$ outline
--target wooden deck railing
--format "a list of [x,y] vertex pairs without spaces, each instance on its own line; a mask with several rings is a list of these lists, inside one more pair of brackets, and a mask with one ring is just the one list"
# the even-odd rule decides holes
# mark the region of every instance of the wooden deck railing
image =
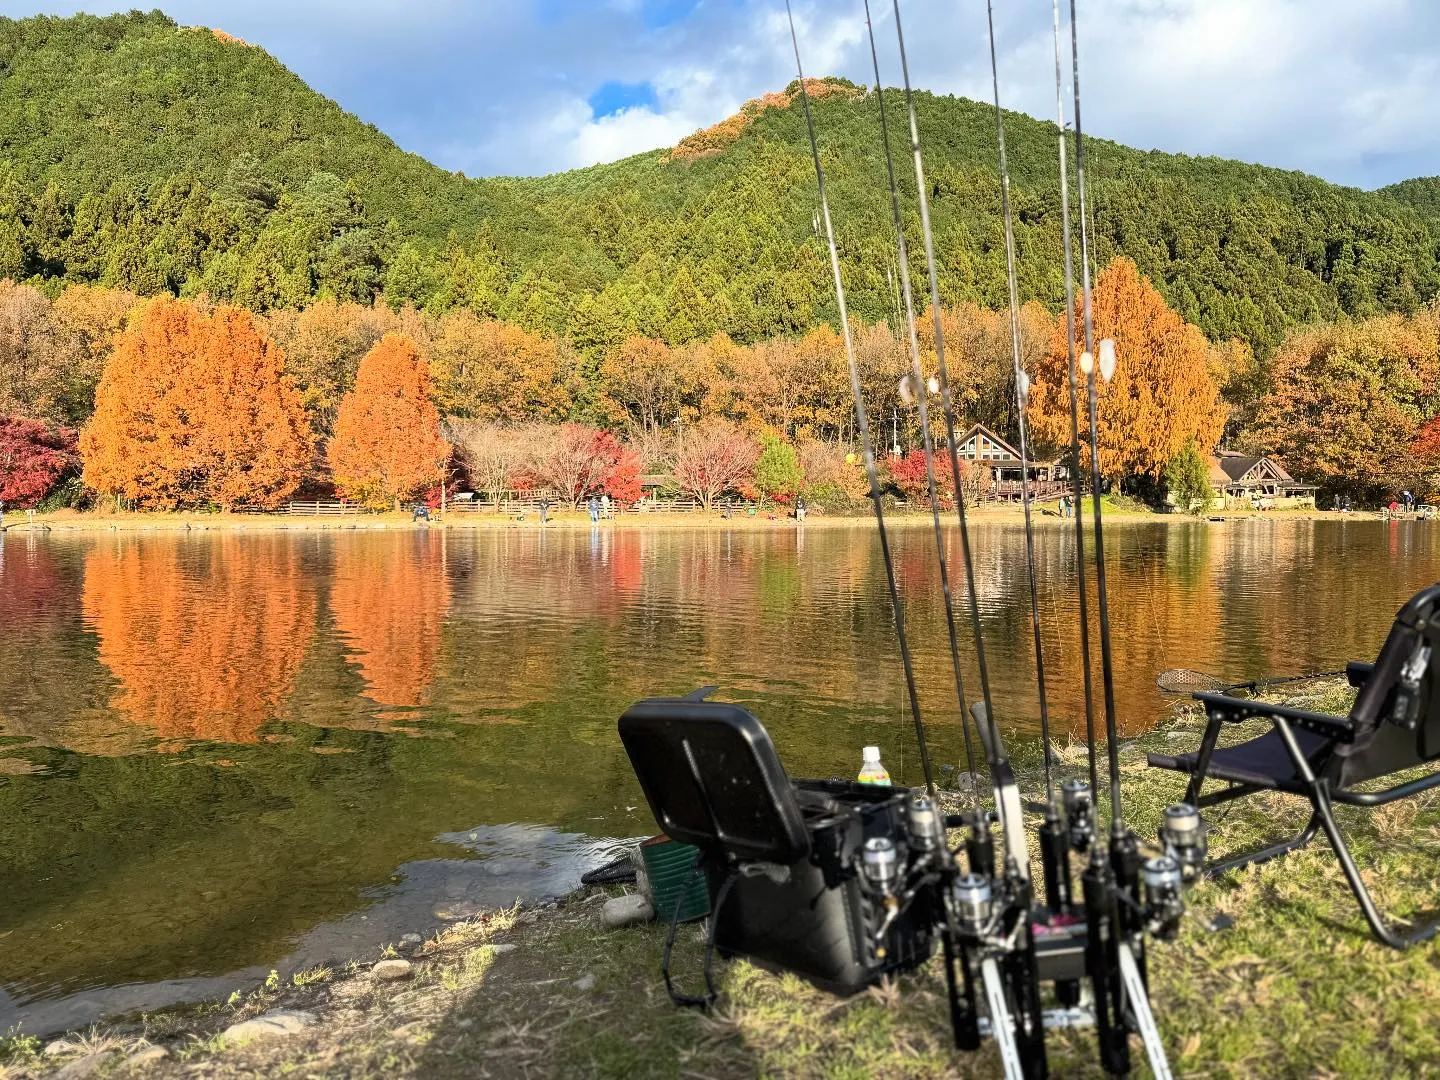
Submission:
[[[1031,500],[1042,500],[1056,498],[1070,490],[1070,486],[1066,481],[1031,481],[1028,486]],[[992,490],[995,498],[1019,500],[1022,495],[1022,486],[1020,481],[996,482]]]
[[295,501],[291,500],[283,512],[293,515],[315,516],[348,515],[371,512],[364,506],[343,501]]

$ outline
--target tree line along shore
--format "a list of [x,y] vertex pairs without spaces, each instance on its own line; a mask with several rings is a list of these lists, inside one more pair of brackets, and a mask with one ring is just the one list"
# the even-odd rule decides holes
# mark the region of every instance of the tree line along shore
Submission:
[[[743,346],[720,334],[678,345],[633,334],[599,356],[461,308],[438,317],[413,307],[318,301],[303,309],[256,313],[203,299],[148,298],[93,286],[69,286],[52,299],[33,286],[4,281],[0,286],[0,495],[9,508],[89,507],[103,510],[276,509],[296,497],[343,498],[378,510],[459,491],[542,493],[573,510],[594,495],[630,507],[648,490],[678,491],[707,510],[726,499],[842,510],[862,500],[869,487],[857,435],[843,338],[828,326]],[[1173,312],[1131,261],[1120,258],[1099,274],[1094,299],[1096,335],[1115,339],[1119,360],[1113,380],[1098,384],[1100,468],[1109,488],[1155,501],[1178,490],[1204,495],[1203,458],[1220,445],[1278,456],[1297,478],[1360,503],[1384,503],[1403,489],[1425,496],[1440,472],[1440,308],[1295,330],[1265,364],[1237,339],[1215,344]],[[901,500],[929,501],[917,414],[907,403],[908,349],[888,323],[852,326],[882,485]],[[1013,438],[1018,426],[1007,315],[963,303],[940,312],[954,397],[961,417]],[[1027,416],[1036,455],[1061,456],[1069,441],[1067,321],[1032,303],[1019,311],[1022,362],[1032,381]],[[977,500],[995,487],[985,460],[962,460],[958,479],[938,454],[936,493],[949,506],[958,487]],[[937,369],[929,318],[919,324],[922,381]],[[944,446],[944,422],[932,408],[932,438]]]

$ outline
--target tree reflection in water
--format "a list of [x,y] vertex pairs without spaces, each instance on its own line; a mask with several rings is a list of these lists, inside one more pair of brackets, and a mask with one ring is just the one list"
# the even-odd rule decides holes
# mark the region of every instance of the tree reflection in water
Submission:
[[430,703],[442,630],[450,600],[445,561],[446,534],[428,531],[387,532],[336,545],[329,604],[338,633],[344,638],[364,680],[366,697],[382,705],[414,708]]
[[120,685],[111,703],[133,724],[145,726],[168,738],[250,743],[257,741],[260,728],[276,715],[289,695],[315,629],[316,580],[301,564],[301,548],[287,535],[228,535],[186,544],[147,538],[124,538],[98,545],[86,554],[82,605],[85,622],[98,639],[98,657]]

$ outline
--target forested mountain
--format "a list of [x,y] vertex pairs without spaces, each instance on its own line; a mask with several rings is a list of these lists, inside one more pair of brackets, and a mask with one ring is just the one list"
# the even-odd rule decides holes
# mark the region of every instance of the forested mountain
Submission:
[[[566,339],[584,355],[598,356],[633,330],[675,344],[722,331],[743,342],[807,329],[834,316],[823,251],[812,229],[816,202],[802,119],[789,91],[761,98],[740,115],[681,144],[607,165],[534,179],[471,180],[431,166],[313,91],[262,50],[206,29],[182,28],[158,13],[0,20],[0,278],[99,283],[144,293],[206,294],[261,310],[302,306],[315,297],[416,304],[437,313],[460,306]],[[1440,221],[1434,181],[1414,181],[1375,193],[1333,186],[1310,176],[1216,159],[1143,152],[1095,139],[1087,144],[1098,265],[1129,254],[1177,311],[1215,339],[1243,337],[1266,356],[1291,326],[1339,317],[1413,310],[1440,292]],[[929,171],[942,288],[946,301],[1001,305],[1005,281],[992,115],[982,103],[921,93],[916,98]],[[853,306],[867,320],[893,317],[892,254],[874,95],[832,79],[815,104]],[[1054,125],[1008,115],[1022,294],[1057,310],[1062,300]],[[895,131],[902,130],[899,93],[886,92]]]
[[1431,220],[1431,224],[1440,223],[1440,175],[1410,179],[1379,189],[1378,193],[1391,199],[1414,207]]
[[419,235],[442,240],[452,227],[472,232],[494,208],[495,193],[400,150],[389,138],[319,94],[260,49],[204,28],[181,28],[160,13],[0,20],[0,153],[27,179],[53,182],[70,197],[106,192],[119,180],[140,191],[179,175],[215,191],[222,190],[236,158],[245,154],[259,161],[259,173],[282,190],[298,190],[317,171],[331,172],[355,183],[367,206],[381,221],[394,216]]

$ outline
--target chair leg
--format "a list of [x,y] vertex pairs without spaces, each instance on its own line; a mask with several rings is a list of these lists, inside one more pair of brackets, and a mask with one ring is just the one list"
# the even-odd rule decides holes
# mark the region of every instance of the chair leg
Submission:
[[1294,837],[1286,841],[1261,849],[1206,866],[1202,875],[1207,878],[1215,878],[1250,865],[1257,865],[1270,861],[1307,845],[1319,829],[1322,823],[1321,816],[1317,810],[1311,816],[1305,827]]
[[1440,932],[1440,922],[1434,922],[1417,928],[1406,934],[1398,933],[1387,927],[1364,882],[1340,832],[1324,781],[1314,784],[1312,802],[1340,862],[1351,891],[1355,896],[1375,937],[1386,945],[1399,950],[1428,940]]
[[1200,805],[1200,795],[1212,755],[1217,743],[1223,721],[1218,717],[1210,717],[1197,756],[1195,768],[1186,789],[1185,801],[1196,808]]
[[1367,922],[1376,938],[1390,947],[1403,950],[1411,945],[1426,941],[1440,932],[1440,922],[1421,926],[1405,934],[1396,933],[1386,925],[1363,881],[1334,816],[1326,779],[1318,779],[1300,749],[1287,720],[1276,715],[1274,722],[1299,775],[1307,785],[1311,803],[1340,862],[1348,884],[1360,905]]

